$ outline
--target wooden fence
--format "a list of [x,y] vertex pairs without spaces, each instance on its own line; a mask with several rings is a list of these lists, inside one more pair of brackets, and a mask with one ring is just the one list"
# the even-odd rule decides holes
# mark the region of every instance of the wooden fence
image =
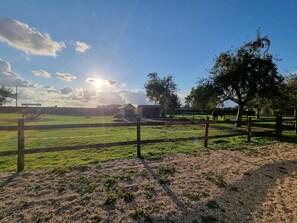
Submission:
[[[275,133],[275,135],[280,137],[283,129],[283,121],[282,116],[272,120],[252,120],[251,118],[241,123],[246,124],[247,128],[245,132],[241,131],[234,133],[213,136],[209,136],[209,127],[212,122],[207,116],[207,120],[183,122],[141,122],[139,117],[136,123],[108,123],[86,124],[72,124],[50,125],[31,125],[29,126],[25,125],[24,119],[18,119],[18,126],[0,126],[0,131],[18,131],[18,143],[17,150],[0,151],[0,156],[8,156],[17,155],[17,171],[20,172],[24,170],[25,154],[29,154],[60,151],[73,150],[92,148],[100,149],[114,146],[137,145],[137,157],[141,158],[141,145],[153,143],[168,142],[174,142],[192,140],[204,140],[204,147],[208,147],[208,139],[231,137],[234,136],[247,135],[247,141],[250,142],[252,134],[252,124],[258,122],[276,122],[274,130],[253,132],[253,135]],[[31,149],[25,149],[25,130],[47,130],[51,129],[74,128],[107,127],[123,127],[126,126],[136,126],[136,140],[134,141],[116,142],[95,144],[79,145],[56,147],[51,147]],[[160,126],[164,125],[168,126],[177,125],[184,125],[187,124],[204,124],[205,128],[204,132],[204,136],[160,139],[141,140],[141,126]],[[297,119],[285,119],[285,121],[294,121],[294,128],[297,135]],[[235,121],[231,121],[230,123],[235,123]]]

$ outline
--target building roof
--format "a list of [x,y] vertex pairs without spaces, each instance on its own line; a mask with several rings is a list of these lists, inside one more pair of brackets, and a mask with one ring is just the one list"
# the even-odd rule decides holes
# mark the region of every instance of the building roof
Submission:
[[129,104],[125,104],[119,107],[119,109],[135,109],[135,108],[130,102]]

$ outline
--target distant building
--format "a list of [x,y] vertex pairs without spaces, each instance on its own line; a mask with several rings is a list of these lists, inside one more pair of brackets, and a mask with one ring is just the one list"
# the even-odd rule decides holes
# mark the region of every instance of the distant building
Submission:
[[134,116],[134,111],[136,108],[131,104],[126,104],[124,105],[119,107],[119,113],[121,117],[130,117]]
[[138,114],[143,117],[160,117],[160,113],[161,111],[160,106],[152,105],[139,105],[137,109],[138,110]]

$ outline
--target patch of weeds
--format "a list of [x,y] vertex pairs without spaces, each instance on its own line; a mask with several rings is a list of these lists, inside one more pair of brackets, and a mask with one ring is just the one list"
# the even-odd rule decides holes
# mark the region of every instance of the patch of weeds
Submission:
[[198,201],[199,200],[201,195],[197,193],[189,192],[185,192],[184,195],[186,197],[190,200],[194,201]]
[[162,184],[170,184],[170,181],[167,176],[160,176],[159,179],[159,183]]
[[151,152],[147,152],[149,153],[143,154],[143,158],[147,159],[148,160],[157,160],[162,159],[162,158],[161,154]]
[[140,221],[142,218],[144,222],[153,222],[153,220],[150,214],[147,210],[143,209],[136,209],[134,210],[129,212],[128,216],[134,220],[136,221]]
[[133,201],[134,197],[133,192],[129,190],[125,190],[123,189],[119,191],[119,196],[124,199],[125,203],[131,203]]
[[251,176],[251,173],[247,172],[244,172],[246,173],[242,173],[247,176]]
[[131,178],[131,173],[127,172],[119,176],[119,179],[126,182],[130,182],[129,183],[133,181],[132,176]]
[[202,223],[213,223],[218,222],[218,219],[210,215],[205,215],[207,216],[201,215],[200,214],[201,222]]
[[219,208],[219,206],[216,200],[209,200],[206,205],[207,205],[207,207],[211,209],[215,209]]
[[175,173],[176,170],[174,166],[173,166],[162,165],[158,167],[157,172],[159,175],[164,175],[171,174]]
[[22,206],[22,208],[26,208],[29,207],[29,203],[27,201],[21,200],[18,202],[19,207],[20,206]]
[[43,213],[36,213],[33,218],[36,223],[44,222],[48,222],[52,217],[53,216],[48,214],[46,215]]
[[147,178],[149,177],[149,171],[145,169],[144,169],[140,172],[140,176]]
[[145,190],[144,194],[146,198],[151,199],[153,197],[155,190],[154,185],[155,184],[151,183],[145,186]]
[[207,191],[202,191],[201,194],[203,197],[208,197],[209,196],[209,192]]
[[116,194],[112,193],[108,193],[108,194],[104,202],[104,205],[108,205],[109,206],[115,205],[117,198]]
[[92,197],[87,196],[83,196],[82,198],[81,196],[79,203],[82,205],[86,205],[90,202],[91,198]]
[[78,166],[74,168],[78,171],[84,172],[88,170],[89,170],[89,166],[83,165],[82,166]]
[[96,189],[96,185],[92,183],[87,181],[88,182],[83,183],[79,189],[76,191],[81,195],[85,195],[83,194],[91,193]]
[[227,182],[225,181],[223,176],[221,175],[217,175],[212,172],[208,172],[206,176],[206,180],[207,180],[213,183],[219,187],[220,188],[225,188],[227,186]]
[[59,185],[57,186],[57,190],[60,194],[61,193],[67,189],[66,185],[61,184],[63,185]]
[[0,212],[0,220],[4,219],[5,215],[4,214]]
[[103,183],[107,190],[109,190],[114,187],[117,183],[117,181],[116,177],[109,177],[105,179],[104,182],[105,183]]
[[63,175],[69,172],[70,172],[70,171],[69,167],[65,166],[61,166],[53,168],[53,171],[52,172],[59,175]]
[[95,215],[91,216],[90,220],[94,223],[97,223],[102,222],[103,218],[98,215]]

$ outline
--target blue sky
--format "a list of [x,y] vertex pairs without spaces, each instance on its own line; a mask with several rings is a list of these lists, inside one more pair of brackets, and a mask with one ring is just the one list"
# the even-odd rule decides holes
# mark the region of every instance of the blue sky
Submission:
[[179,94],[182,100],[192,88],[199,77],[206,77],[214,62],[214,57],[224,51],[238,47],[244,42],[255,39],[257,27],[261,27],[262,34],[268,35],[271,41],[271,52],[282,60],[276,62],[281,74],[297,71],[296,55],[297,41],[297,1],[291,0],[225,0],[185,1],[163,0],[135,0],[77,1],[73,0],[65,1],[0,0],[0,82],[8,86],[19,85],[21,102],[41,103],[45,106],[72,106],[93,107],[99,104],[120,103],[146,104],[144,87],[149,72],[157,72],[160,76],[173,75],[180,90]]

